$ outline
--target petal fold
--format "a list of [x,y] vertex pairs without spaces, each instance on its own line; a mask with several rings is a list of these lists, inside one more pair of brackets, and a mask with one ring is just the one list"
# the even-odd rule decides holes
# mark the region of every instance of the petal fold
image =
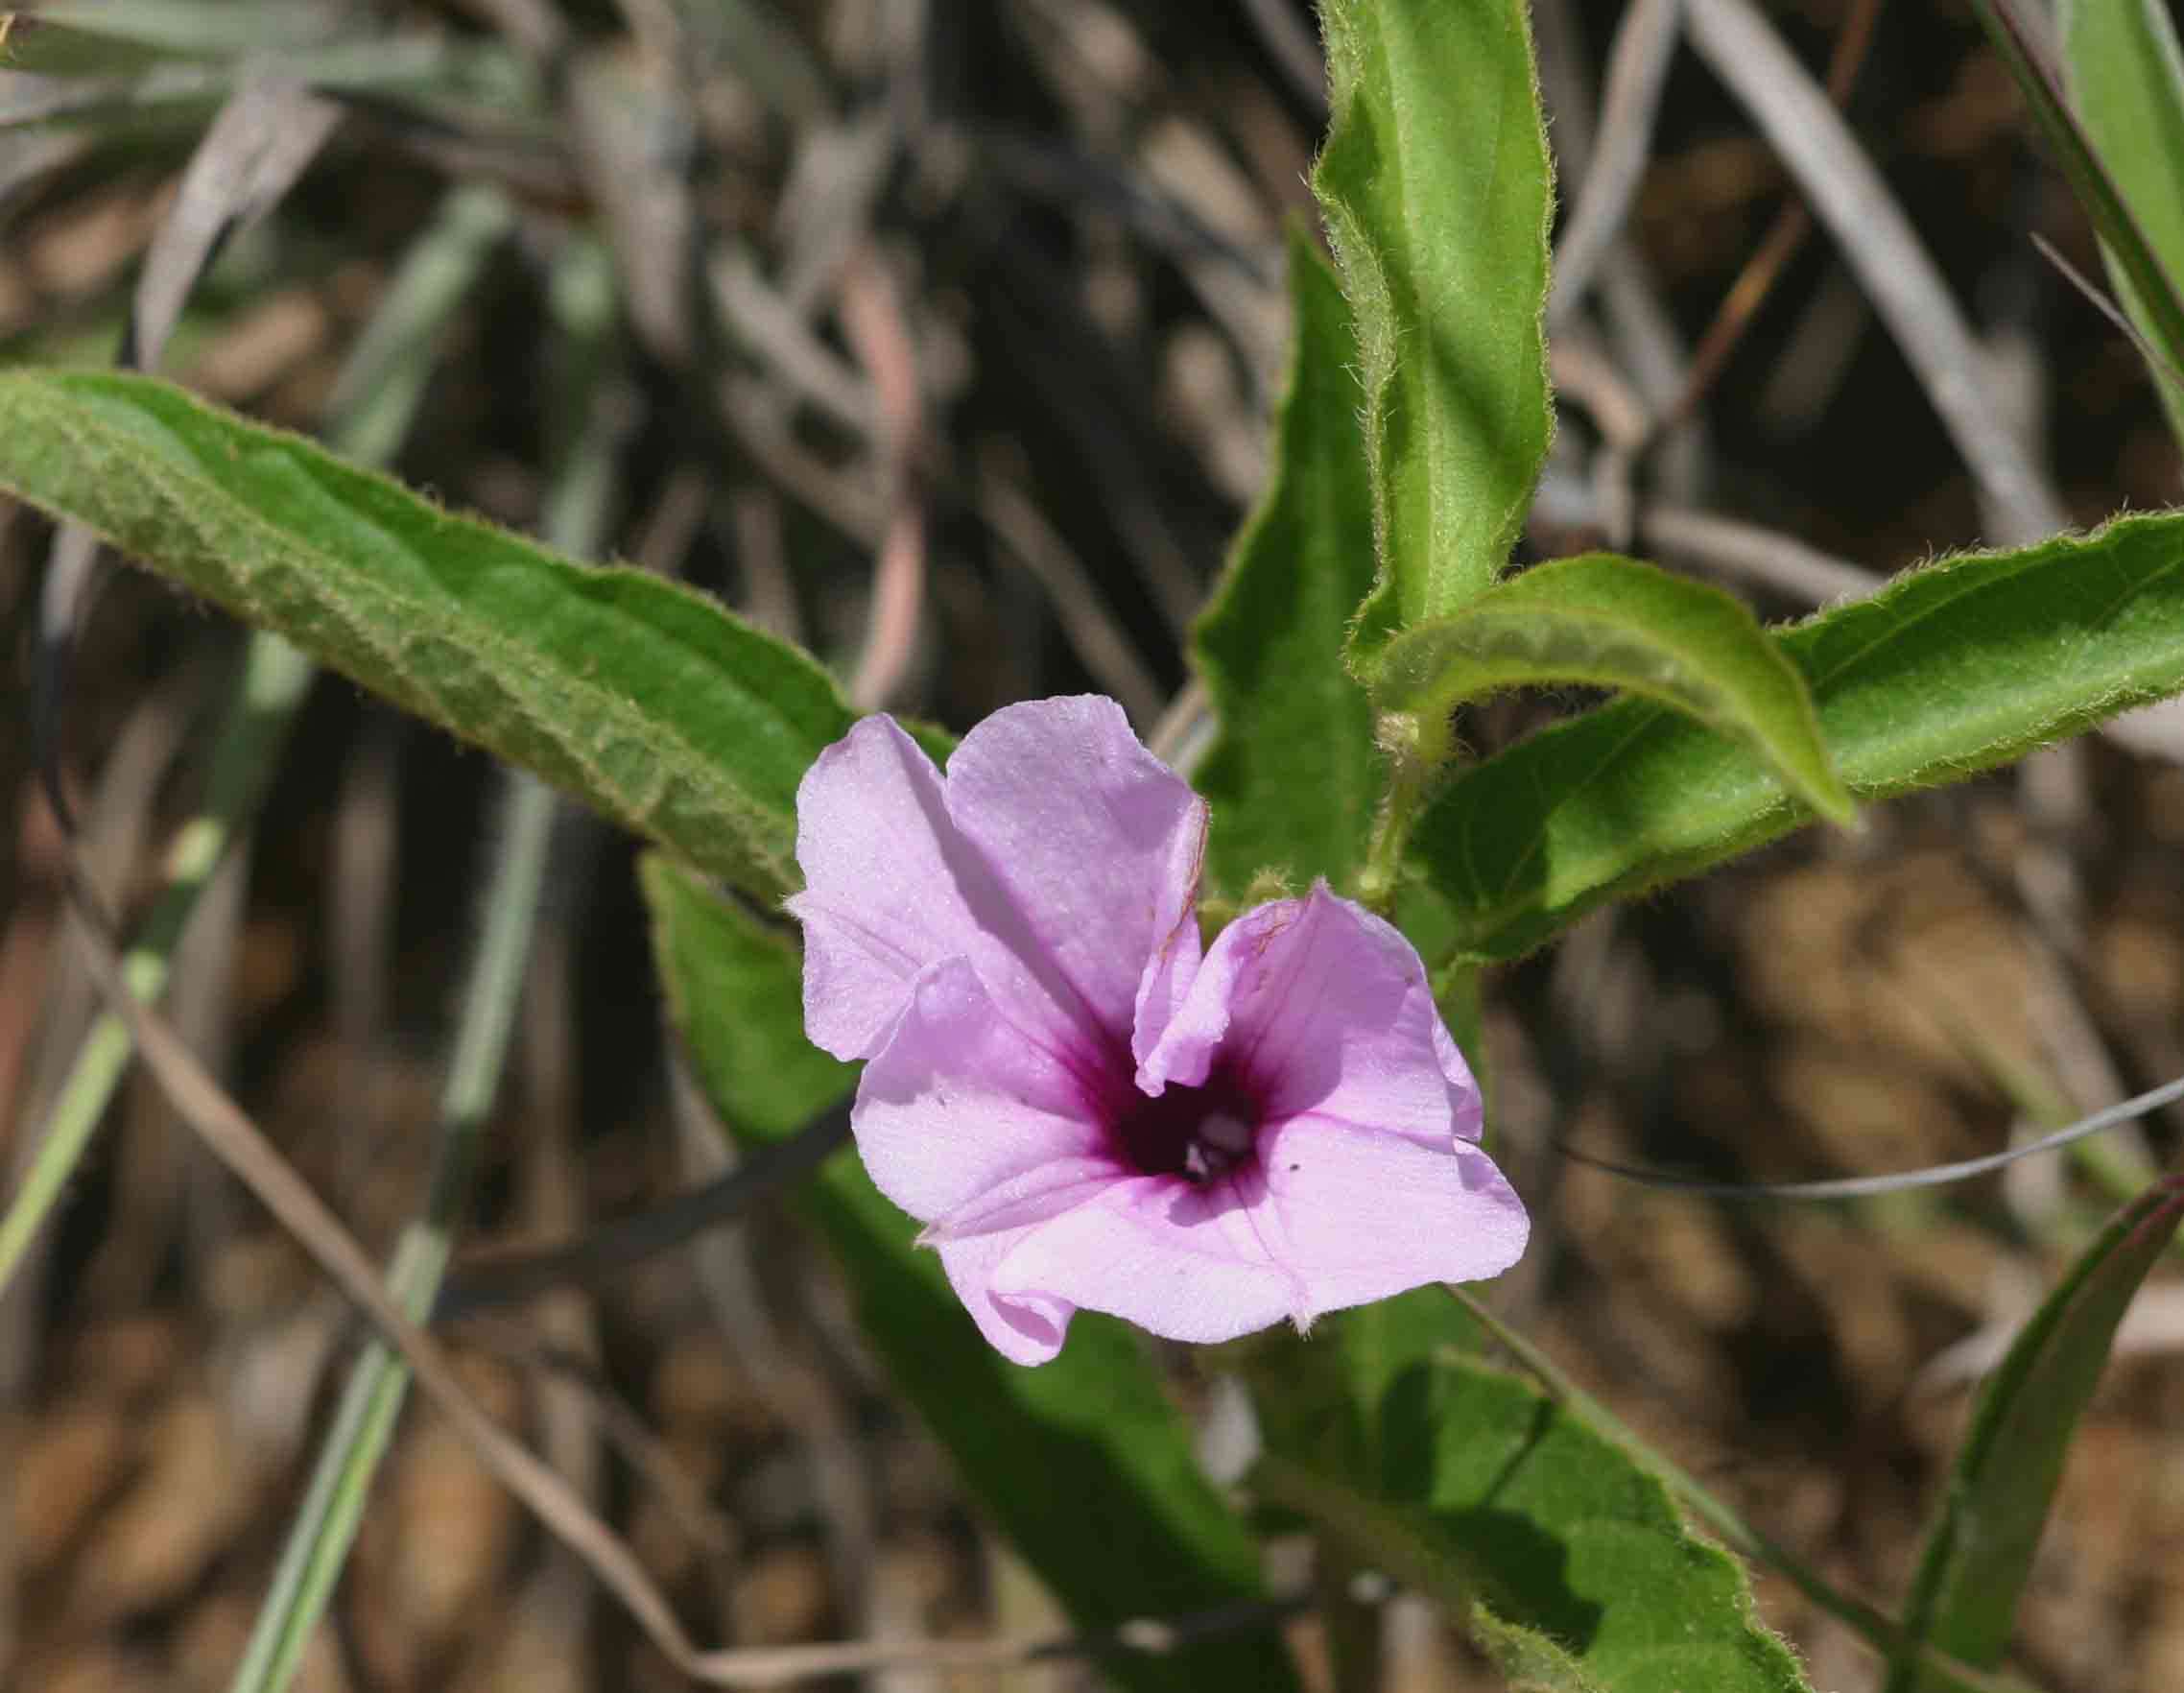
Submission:
[[938,1243],[939,1255],[952,1285],[985,1340],[1013,1363],[1030,1366],[1047,1363],[1060,1352],[1075,1305],[1048,1297],[1018,1295],[1005,1298],[993,1292],[993,1270],[1031,1230],[1027,1228],[1005,1233],[976,1235]]
[[1200,1084],[1218,1053],[1246,1075],[1270,1122],[1310,1112],[1408,1136],[1437,1151],[1454,1136],[1476,1140],[1483,1117],[1479,1091],[1439,1017],[1419,956],[1398,930],[1354,903],[1332,894],[1321,881],[1307,897],[1265,904],[1232,921],[1213,943],[1165,1035],[1138,1067],[1139,1085],[1156,1094],[1169,1083]]

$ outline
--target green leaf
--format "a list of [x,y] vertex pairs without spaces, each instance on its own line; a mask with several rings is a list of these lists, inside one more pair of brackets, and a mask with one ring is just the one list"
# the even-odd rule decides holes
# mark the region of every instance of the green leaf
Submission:
[[1323,8],[1333,123],[1314,178],[1356,320],[1367,463],[1372,477],[1379,579],[1353,635],[1354,658],[1367,665],[1389,631],[1456,609],[1493,582],[1518,534],[1552,430],[1542,332],[1552,186],[1524,0],[1329,0]]
[[[2166,299],[2148,300],[2132,277],[2149,261],[2172,280],[2184,274],[2184,55],[2164,0],[2062,0],[2057,14],[2071,105],[2148,250],[2138,263],[2104,238],[2103,253],[2109,274],[2135,324],[2173,364],[2184,367],[2184,345],[2175,320],[2165,314]],[[2184,441],[2184,389],[2159,370],[2155,378],[2174,432]]]
[[1373,581],[1372,506],[1362,457],[1349,314],[1334,276],[1308,239],[1293,230],[1289,259],[1295,330],[1287,387],[1277,414],[1273,468],[1259,504],[1238,537],[1227,571],[1194,633],[1194,651],[1219,717],[1220,733],[1194,775],[1214,811],[1208,866],[1216,885],[1239,895],[1262,868],[1285,868],[1300,887],[1320,874],[1341,888],[1362,857],[1379,784],[1369,703],[1342,661],[1344,631]]
[[803,654],[742,622],[705,596],[635,570],[590,568],[485,522],[450,514],[389,479],[349,466],[305,440],[247,421],[158,382],[114,373],[0,371],[0,489],[90,527],[123,552],[430,721],[562,787],[699,867],[769,898],[795,888],[794,802],[798,780],[819,752],[845,732],[852,716],[831,679]]
[[[1107,1628],[1137,1617],[1172,1615],[1259,1595],[1256,1543],[1196,1465],[1189,1436],[1131,1333],[1115,1321],[1080,1312],[1059,1358],[1032,1370],[1009,1364],[981,1337],[949,1286],[937,1255],[915,1245],[916,1226],[879,1193],[847,1149],[826,1161],[800,1207],[832,1247],[867,1336],[902,1390],[953,1456],[965,1483],[1082,1628]],[[748,1144],[784,1139],[849,1092],[856,1071],[817,1051],[802,1037],[798,959],[791,943],[655,856],[641,868],[668,1002],[699,1080],[726,1126]],[[1166,1657],[1118,1657],[1106,1673],[1130,1689],[1296,1688],[1295,1675],[1277,1637],[1262,1633],[1208,1640]]]
[[[1806,679],[1836,770],[1863,801],[1962,778],[2184,687],[2184,514],[2154,514],[2119,519],[2088,537],[2057,537],[2018,552],[1967,556],[1902,575],[1871,599],[1831,610],[1779,635],[1780,650]],[[1812,815],[1754,753],[1647,701],[1621,701],[1536,735],[1458,776],[1432,802],[1412,837],[1412,860],[1453,908],[1462,949],[1474,957],[1508,959],[1537,945],[1597,905],[1695,873],[1788,832]]]
[[128,71],[161,58],[213,59],[317,46],[356,26],[356,15],[320,0],[224,0],[218,5],[198,0],[45,0],[36,7],[0,13],[0,70],[70,75]]
[[506,44],[484,37],[453,37],[419,31],[290,50],[274,56],[198,60],[165,59],[126,76],[0,76],[0,137],[22,131],[65,129],[94,132],[102,143],[123,150],[137,144],[172,145],[181,132],[209,119],[253,70],[271,64],[283,75],[320,93],[368,95],[456,126],[492,127],[506,140],[545,131],[536,73]]
[[1357,1559],[1434,1595],[1496,1657],[1514,1684],[1592,1693],[1810,1693],[1790,1651],[1757,1620],[1743,1566],[1686,1528],[1662,1482],[1584,1422],[1526,1383],[1446,1347],[1399,1372],[1370,1397],[1372,1376],[1346,1361],[1319,1366],[1348,1371],[1361,1459],[1339,1466],[1286,1440],[1295,1429],[1273,1420],[1253,1488],[1272,1503],[1309,1516]]
[[[2184,1180],[2170,1179],[2152,1186],[2116,1216],[2028,1323],[1986,1386],[1936,1514],[1905,1616],[1905,1633],[1976,1666],[1991,1666],[2003,1654],[2079,1417],[2092,1397],[2121,1320],[2147,1275],[2165,1252],[2184,1217]],[[1892,1665],[1887,1693],[1938,1686],[1907,1653]]]
[[1769,766],[1790,792],[1825,817],[1847,823],[1855,805],[1833,768],[1802,679],[1741,602],[1714,587],[1613,554],[1593,554],[1542,563],[1498,584],[1452,615],[1411,628],[1390,641],[1375,679],[1374,695],[1380,706],[1439,723],[1455,705],[1510,687],[1578,683],[1624,690],[1661,702],[1745,744]]

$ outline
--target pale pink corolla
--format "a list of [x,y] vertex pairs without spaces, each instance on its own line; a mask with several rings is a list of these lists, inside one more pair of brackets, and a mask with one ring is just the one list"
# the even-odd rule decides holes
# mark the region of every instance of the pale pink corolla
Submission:
[[1520,1256],[1529,1228],[1522,1203],[1480,1147],[1481,1095],[1436,1012],[1418,955],[1391,925],[1326,889],[1261,906],[1233,920],[1202,954],[1196,904],[1208,819],[1203,801],[1138,742],[1115,703],[1094,696],[1030,703],[998,711],[964,737],[944,775],[889,717],[866,717],[816,762],[799,788],[798,856],[808,887],[788,903],[804,927],[806,1031],[837,1057],[867,1060],[852,1114],[856,1142],[876,1186],[917,1220],[983,1334],[1009,1358],[1031,1365],[1055,1357],[1078,1308],[1111,1313],[1171,1339],[1209,1343],[1389,1296],[1424,1283],[1492,1276]]

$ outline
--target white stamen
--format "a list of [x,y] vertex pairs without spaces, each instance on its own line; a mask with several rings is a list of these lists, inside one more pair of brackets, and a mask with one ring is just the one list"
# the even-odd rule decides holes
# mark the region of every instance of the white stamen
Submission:
[[1254,1126],[1246,1118],[1217,1111],[1208,1114],[1199,1124],[1197,1139],[1214,1152],[1233,1157],[1247,1152],[1253,1143]]

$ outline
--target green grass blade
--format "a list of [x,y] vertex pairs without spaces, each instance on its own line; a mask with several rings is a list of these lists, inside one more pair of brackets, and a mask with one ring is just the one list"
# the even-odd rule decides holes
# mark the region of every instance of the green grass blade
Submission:
[[[2094,129],[2065,96],[2063,76],[2039,27],[2021,11],[2023,0],[1973,0],[1973,9],[2017,84],[2073,191],[2101,239],[2104,255],[2121,275],[2130,306],[2142,313],[2150,342],[2173,365],[2184,367],[2184,296],[2179,296],[2174,252],[2158,250],[2134,213],[2140,210],[2172,215],[2173,207],[2156,207],[2148,196],[2164,191],[2150,183],[2133,183],[2132,199],[2127,203],[2116,167],[2121,159],[2139,177],[2143,163],[2129,155],[2163,143],[2158,129],[2133,136],[2124,155],[2113,155],[2103,132],[2113,121],[2136,125],[2149,120],[2144,108],[2097,120],[2102,128]],[[2125,91],[2109,85],[2101,92],[2118,96]]]
[[[160,894],[123,959],[124,980],[140,1000],[155,1000],[164,990],[175,950],[228,846],[254,818],[313,674],[309,663],[283,643],[270,637],[254,640],[218,738],[202,809],[177,835],[165,858]],[[134,1047],[120,1017],[105,1012],[95,1018],[36,1135],[37,1151],[0,1225],[0,1287],[7,1286],[68,1185],[130,1062]]]
[[63,75],[95,75],[134,69],[165,58],[217,59],[318,46],[359,27],[358,15],[344,7],[320,0],[224,0],[218,5],[197,0],[44,0],[34,8],[0,14],[0,69]]
[[[1946,1487],[1907,1609],[1905,1631],[1912,1642],[1925,1642],[1979,1667],[1994,1664],[2005,1649],[2079,1418],[2093,1395],[2121,1320],[2147,1275],[2165,1253],[2184,1218],[2184,1184],[2172,1179],[2153,1185],[2115,1217],[2027,1324],[1987,1384]],[[1887,1693],[1928,1693],[1941,1684],[1907,1648],[1892,1662]]]
[[[436,1158],[425,1205],[398,1241],[388,1274],[389,1290],[413,1321],[425,1322],[438,1296],[469,1197],[479,1146],[493,1107],[528,968],[558,801],[550,789],[522,773],[509,773],[483,908],[483,918],[439,1107]],[[392,1348],[375,1338],[353,1367],[231,1688],[233,1693],[277,1693],[289,1684],[345,1564],[371,1488],[406,1399],[411,1371]],[[554,543],[577,554],[599,550],[614,497],[613,460],[620,431],[609,411],[594,404],[614,327],[614,292],[605,251],[586,242],[573,247],[557,267],[551,297],[571,380],[557,411],[569,445],[547,497],[544,524]]]
[[[2107,171],[2153,259],[2170,279],[2184,274],[2184,59],[2173,23],[2162,0],[2064,0],[2057,12],[2071,107]],[[2184,369],[2184,346],[2179,346],[2157,300],[2150,303],[2134,280],[2134,268],[2120,250],[2103,238],[2103,256],[2111,278],[2139,330],[2179,369]],[[2184,387],[2157,368],[2153,375],[2175,434],[2184,441]]]
[[[426,1320],[452,1252],[454,1230],[467,1203],[478,1146],[491,1110],[524,979],[558,800],[545,785],[520,774],[510,776],[478,948],[461,1013],[455,1052],[440,1103],[437,1158],[425,1213],[403,1232],[388,1274],[389,1288],[414,1322]],[[288,1685],[345,1563],[374,1477],[393,1434],[409,1383],[409,1370],[384,1342],[373,1340],[352,1370],[241,1664],[230,1683],[232,1693],[274,1693]]]

